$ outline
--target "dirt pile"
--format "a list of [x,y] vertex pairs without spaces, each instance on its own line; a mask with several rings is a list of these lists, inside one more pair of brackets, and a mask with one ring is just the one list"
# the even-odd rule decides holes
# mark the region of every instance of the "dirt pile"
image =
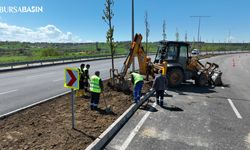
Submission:
[[[100,111],[91,111],[89,108],[89,99],[85,98],[77,98],[75,102],[76,130],[71,129],[71,115],[70,94],[58,98],[53,100],[15,114],[4,119],[0,120],[0,149],[64,149],[84,149],[92,142],[128,108],[132,103],[132,92],[128,95],[122,94],[124,93],[114,91],[107,86],[105,81],[105,90],[104,95],[101,95],[100,104],[99,103]],[[103,99],[106,99],[107,103],[112,106],[113,112],[108,114],[105,111],[105,107]],[[151,86],[148,84],[144,84],[143,93],[149,90]]]

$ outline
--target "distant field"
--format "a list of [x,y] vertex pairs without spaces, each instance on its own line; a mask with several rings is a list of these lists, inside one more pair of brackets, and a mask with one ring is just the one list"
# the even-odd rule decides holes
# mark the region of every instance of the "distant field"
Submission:
[[[80,56],[92,56],[97,55],[110,54],[109,46],[105,43],[38,43],[16,42],[0,42],[0,63],[21,62],[25,61],[40,60],[52,59],[59,58],[66,58]],[[198,48],[202,51],[210,51],[243,50],[250,50],[250,43],[202,43],[198,45],[197,43],[191,43],[191,49]],[[130,46],[130,42],[117,42],[116,54],[127,54]],[[159,43],[155,42],[149,42],[148,45],[148,52],[156,52],[158,47]],[[145,51],[145,43],[143,43],[144,49]]]

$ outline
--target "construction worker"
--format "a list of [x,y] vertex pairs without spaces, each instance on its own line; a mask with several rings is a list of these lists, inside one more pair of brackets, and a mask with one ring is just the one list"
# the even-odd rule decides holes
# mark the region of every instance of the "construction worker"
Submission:
[[96,70],[95,75],[91,76],[90,79],[90,86],[91,98],[91,102],[90,106],[91,110],[97,110],[98,108],[99,101],[100,97],[100,94],[103,90],[103,85],[102,81],[100,77],[100,73],[101,72],[97,71]]
[[158,105],[163,106],[164,92],[167,88],[167,80],[166,76],[162,74],[162,70],[159,70],[159,73],[155,78],[153,85],[153,89],[155,89],[156,93],[156,100]]
[[151,58],[147,56],[146,59],[147,59],[146,64],[147,65],[146,70],[146,80],[149,81],[149,75],[153,76],[154,79],[154,74],[153,70],[154,72],[153,67],[153,63],[151,62]]
[[137,103],[140,101],[142,86],[143,88],[143,76],[137,73],[133,72],[131,74],[131,79],[132,83],[134,86],[134,102]]
[[83,95],[84,83],[84,79],[83,81],[84,77],[84,72],[85,64],[81,64],[79,68],[78,69],[80,73],[79,89],[78,91],[77,89],[76,95],[77,97],[81,97]]
[[[88,92],[89,82],[90,77],[89,76],[89,70],[90,66],[88,63],[84,69],[83,68],[84,76],[83,80],[84,86],[84,91],[87,92]],[[86,96],[85,93],[82,95]]]
[[159,64],[158,65],[162,67],[163,68],[165,69],[162,70],[162,74],[165,75],[166,75],[166,70],[167,72],[166,68],[167,70],[166,66],[167,68],[167,62],[163,60],[160,60]]

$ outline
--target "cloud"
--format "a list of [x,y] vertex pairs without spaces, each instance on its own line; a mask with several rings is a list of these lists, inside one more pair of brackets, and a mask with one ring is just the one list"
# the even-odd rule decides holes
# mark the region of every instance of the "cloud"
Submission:
[[64,32],[59,29],[54,25],[49,25],[35,29],[35,30],[23,27],[12,25],[10,25],[6,23],[0,22],[0,40],[3,41],[13,41],[32,42],[63,42],[61,43],[70,42],[84,42],[81,38],[75,35],[74,35],[70,32]]

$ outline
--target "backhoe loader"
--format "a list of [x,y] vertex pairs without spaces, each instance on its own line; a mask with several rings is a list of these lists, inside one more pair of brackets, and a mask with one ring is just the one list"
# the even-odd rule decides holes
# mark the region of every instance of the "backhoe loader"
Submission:
[[[220,67],[217,64],[208,62],[204,65],[196,58],[198,57],[193,57],[189,56],[189,44],[184,42],[176,42],[170,41],[166,42],[164,41],[160,42],[160,45],[157,51],[154,62],[151,62],[151,58],[146,55],[143,48],[141,44],[142,38],[142,34],[136,34],[132,43],[131,44],[129,53],[126,58],[124,62],[123,67],[119,73],[117,69],[113,70],[115,72],[114,77],[110,80],[114,80],[108,84],[120,91],[127,91],[129,88],[128,80],[126,79],[126,75],[128,70],[131,65],[133,58],[137,56],[139,65],[139,73],[143,75],[150,76],[154,77],[154,74],[158,72],[158,70],[162,70],[162,74],[167,76],[168,82],[168,86],[172,87],[176,87],[187,80],[191,79],[195,80],[195,84],[199,86],[205,86],[209,84],[214,85],[222,85],[221,77],[222,73],[218,68]],[[110,71],[110,77],[111,77],[112,69]]]
[[154,63],[158,63],[161,61],[166,61],[167,63],[167,73],[168,83],[170,87],[176,87],[187,80],[192,79],[194,80],[196,85],[200,86],[215,85],[215,86],[222,85],[222,81],[221,79],[222,73],[219,69],[219,67],[217,64],[208,62],[204,65],[199,61],[197,57],[193,57],[189,56],[189,49],[190,45],[189,44],[185,42],[165,41],[161,41],[155,58]]

